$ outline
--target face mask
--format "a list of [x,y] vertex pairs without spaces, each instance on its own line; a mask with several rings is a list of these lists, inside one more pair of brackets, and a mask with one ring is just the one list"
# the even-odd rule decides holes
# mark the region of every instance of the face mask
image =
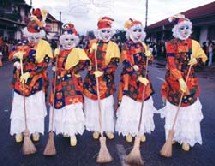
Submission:
[[180,39],[184,39],[183,40],[188,38],[190,35],[190,29],[188,25],[180,25],[179,27],[179,31]]
[[28,37],[28,39],[29,43],[34,44],[38,43],[41,38],[40,36],[32,36]]
[[130,31],[130,37],[132,41],[136,43],[137,42],[141,42],[142,38],[144,33],[142,28],[139,26],[135,26],[131,28]]
[[62,42],[62,47],[65,49],[70,49],[75,47],[75,44],[73,36],[66,36],[63,43]]
[[105,42],[108,42],[111,38],[111,31],[110,30],[106,30],[104,29],[100,31],[101,40]]

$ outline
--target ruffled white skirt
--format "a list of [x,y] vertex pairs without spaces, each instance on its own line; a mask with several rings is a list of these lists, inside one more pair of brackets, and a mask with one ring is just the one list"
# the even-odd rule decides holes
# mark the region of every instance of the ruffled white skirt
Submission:
[[[120,135],[120,133],[124,136],[131,134],[134,138],[137,134],[138,136],[138,128],[140,116],[140,114],[142,102],[136,101],[125,95],[122,98],[122,100],[119,108],[118,109],[117,114],[116,129],[115,129]],[[153,118],[154,112],[156,112],[156,108],[153,105],[153,100],[152,98],[148,99],[150,100],[144,101],[144,105],[143,109],[141,125],[139,134],[143,135],[145,133],[149,133],[155,129],[155,126]]]
[[[83,107],[83,103],[79,102],[78,103],[72,104],[62,108],[58,109],[54,109],[54,113],[53,130],[57,135],[60,134],[66,135],[72,137],[78,134],[82,135],[84,131],[84,118]],[[50,107],[49,122],[49,132],[52,128],[52,119],[53,107]]]
[[[47,110],[45,100],[45,93],[42,91],[40,91],[35,94],[28,97],[25,97],[25,106],[27,122],[27,126],[31,134],[32,133],[38,132],[43,134],[44,132],[44,119],[47,114]],[[24,97],[14,92],[12,104],[12,109],[10,117],[11,121],[11,123],[10,134],[12,135],[23,132],[25,129],[24,110]]]
[[[174,141],[181,143],[187,143],[191,146],[192,146],[196,143],[202,144],[202,139],[201,134],[200,123],[203,118],[202,110],[202,106],[199,100],[198,100],[190,106],[186,107],[181,107],[179,111],[179,113],[177,117],[176,122],[174,129]],[[177,111],[178,107],[173,105],[169,102],[167,100],[166,106],[161,109],[161,117],[166,119],[165,120],[165,128],[166,140],[168,137],[168,132],[172,127],[174,120],[175,115]]]
[[[99,113],[98,102],[97,100],[93,100],[85,96],[84,97],[84,104],[85,120],[86,130],[91,131],[100,131],[99,118]],[[101,100],[102,124],[102,131],[105,131],[114,132],[114,100],[113,95],[108,96],[108,97]]]

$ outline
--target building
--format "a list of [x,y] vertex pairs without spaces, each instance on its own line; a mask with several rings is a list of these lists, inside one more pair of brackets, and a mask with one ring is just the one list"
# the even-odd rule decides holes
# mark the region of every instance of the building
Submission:
[[[215,41],[215,2],[213,2],[206,5],[197,7],[184,12],[180,12],[183,14],[192,21],[193,27],[193,29],[192,38],[202,43],[206,41]],[[154,24],[149,25],[146,30],[148,40],[152,42],[157,42],[162,41],[164,42],[172,38],[172,29],[173,25],[172,25],[168,22],[168,18],[165,19],[160,21]]]
[[25,0],[18,0],[14,1],[1,1],[0,14],[0,36],[1,36],[7,41],[9,40],[20,39],[22,35],[22,29],[25,25],[25,22],[29,15],[30,10],[31,6],[27,5],[24,1]]
[[[22,30],[26,25],[26,23],[29,19],[31,6],[27,5],[24,0],[2,0],[4,1],[0,1],[0,36],[2,36],[5,41],[17,40],[21,39],[23,35]],[[46,21],[47,23],[45,28],[47,31],[48,35],[48,39],[52,40],[53,39],[58,39],[60,31],[60,26],[61,28],[62,23],[56,19],[50,14],[48,14]]]

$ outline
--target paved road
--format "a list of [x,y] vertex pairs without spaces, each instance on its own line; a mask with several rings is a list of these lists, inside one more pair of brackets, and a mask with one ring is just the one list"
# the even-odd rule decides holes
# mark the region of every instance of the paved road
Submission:
[[[11,106],[12,94],[11,89],[9,89],[9,85],[12,73],[12,64],[8,63],[0,69],[0,165],[3,166],[96,166],[95,160],[100,147],[99,142],[92,139],[90,132],[85,132],[83,136],[78,136],[78,145],[75,147],[69,147],[69,138],[64,138],[58,135],[55,139],[55,142],[57,151],[57,155],[53,157],[46,157],[42,155],[45,146],[47,141],[47,132],[44,137],[42,135],[40,142],[36,143],[37,153],[31,156],[22,156],[22,144],[16,144],[14,138],[9,135]],[[200,78],[201,94],[200,99],[203,105],[204,119],[201,125],[203,141],[203,146],[197,145],[189,152],[182,151],[178,143],[173,146],[173,157],[170,159],[163,158],[158,154],[164,142],[164,120],[160,118],[160,114],[155,114],[154,119],[156,127],[155,131],[146,135],[147,139],[147,143],[141,144],[141,153],[145,162],[145,166],[215,166],[215,162],[214,158],[215,154],[215,113],[214,109],[215,105],[215,85],[213,73],[208,74],[208,72],[199,72],[198,74]],[[110,166],[126,166],[122,158],[131,151],[132,145],[125,142],[124,138],[116,134],[114,141],[107,141],[107,145],[110,152],[114,159],[114,161],[105,165]],[[163,65],[154,63],[149,69],[150,71],[150,76],[156,93],[154,94],[153,98],[157,109],[161,108],[161,103],[160,88],[164,75],[165,69]],[[47,123],[47,117],[46,119],[46,125]]]

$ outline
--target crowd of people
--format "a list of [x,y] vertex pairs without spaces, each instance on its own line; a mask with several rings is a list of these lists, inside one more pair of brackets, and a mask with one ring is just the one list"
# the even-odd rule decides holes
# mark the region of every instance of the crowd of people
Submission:
[[[53,76],[51,81],[52,87],[49,97],[49,131],[53,131],[56,135],[61,134],[66,137],[70,137],[70,146],[76,146],[78,142],[76,135],[78,134],[82,135],[85,129],[92,132],[93,139],[98,139],[105,134],[108,139],[113,139],[115,132],[124,136],[127,142],[132,142],[134,137],[139,137],[141,142],[145,142],[146,138],[145,133],[150,133],[155,130],[155,126],[153,116],[156,110],[152,96],[154,92],[148,73],[148,65],[152,58],[152,50],[143,42],[145,35],[144,28],[141,22],[130,18],[125,23],[127,41],[123,44],[120,49],[116,42],[110,41],[114,34],[112,27],[114,19],[107,17],[103,17],[98,20],[95,39],[81,43],[86,46],[78,48],[79,38],[78,32],[72,23],[63,24],[63,32],[59,39],[60,47],[56,48],[53,52],[48,42],[42,39],[45,35],[43,28],[45,17],[40,9],[33,10],[31,20],[23,31],[28,43],[22,43],[13,50],[11,54],[14,64],[12,87],[14,91],[12,105],[10,134],[15,136],[16,143],[22,142],[24,137],[28,134],[32,134],[33,141],[39,141],[41,134],[44,134],[44,119],[47,114],[47,109],[45,100],[49,83],[47,70],[49,62],[52,61]],[[162,108],[162,115],[165,119],[166,140],[168,137],[168,131],[175,125],[175,134],[173,141],[182,144],[182,149],[187,151],[197,143],[202,144],[200,123],[203,118],[201,102],[199,100],[199,89],[198,78],[195,77],[193,66],[201,62],[205,62],[207,57],[198,43],[190,38],[192,30],[192,24],[190,20],[181,15],[175,15],[171,20],[174,26],[173,31],[174,39],[166,43],[167,70],[164,82],[162,86],[162,97],[166,102],[166,106]],[[116,89],[114,82],[115,72],[120,62],[122,66],[119,89]],[[118,100],[115,119],[115,106],[114,94],[117,90]],[[88,71],[84,79],[79,75],[84,69]],[[177,114],[178,107],[182,107],[177,120],[173,122]]]

